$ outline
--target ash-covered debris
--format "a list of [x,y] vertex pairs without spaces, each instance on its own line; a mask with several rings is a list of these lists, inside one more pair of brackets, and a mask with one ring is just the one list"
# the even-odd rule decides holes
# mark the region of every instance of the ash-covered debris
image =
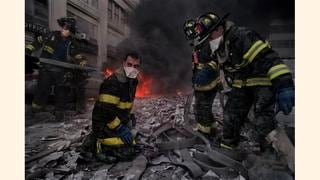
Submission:
[[[26,179],[59,179],[63,180],[70,179],[140,179],[149,180],[172,179],[225,179],[217,173],[211,170],[205,170],[196,178],[186,167],[176,164],[183,163],[186,159],[181,150],[176,150],[172,151],[171,158],[165,153],[161,152],[149,157],[146,165],[145,159],[142,155],[131,162],[121,162],[114,164],[107,164],[102,162],[96,161],[93,156],[84,157],[80,152],[80,147],[82,143],[82,139],[90,132],[91,126],[91,112],[93,104],[88,107],[88,113],[81,116],[75,116],[71,119],[63,122],[39,122],[26,126],[26,147],[25,151],[26,161]],[[133,111],[137,119],[137,130],[146,136],[139,136],[138,142],[143,142],[148,145],[148,137],[162,125],[169,122],[181,127],[187,123],[184,120],[186,112],[189,120],[194,121],[192,104],[186,107],[188,96],[173,96],[171,97],[160,97],[140,98],[136,99]],[[268,156],[253,156],[242,162],[248,169],[250,179],[292,179],[292,175],[290,175],[285,167],[285,162],[280,161],[278,157],[271,154]],[[182,140],[183,135],[171,130],[160,136],[157,140]],[[213,109],[218,120],[222,122],[222,110],[218,96],[214,102]],[[193,157],[199,151],[195,148],[188,148],[188,156]],[[245,179],[242,175],[237,175],[226,179]],[[140,172],[136,172],[135,166],[141,166]],[[173,156],[176,162],[172,163]]]

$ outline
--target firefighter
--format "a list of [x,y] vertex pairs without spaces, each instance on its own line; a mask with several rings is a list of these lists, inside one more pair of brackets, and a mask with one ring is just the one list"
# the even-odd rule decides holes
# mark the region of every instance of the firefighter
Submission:
[[[193,51],[192,56],[192,65],[193,73],[192,80],[195,98],[194,113],[196,120],[196,129],[208,137],[213,134],[215,134],[215,119],[212,112],[212,105],[218,89],[220,85],[219,72],[217,64],[212,58],[212,57],[204,52],[208,51],[209,46],[200,47],[196,46]],[[197,36],[197,32],[195,28],[195,20],[187,20],[184,24],[184,32],[187,40],[189,40],[192,46],[193,41],[191,40]]]
[[294,84],[290,71],[277,54],[265,40],[255,32],[245,27],[238,27],[233,22],[225,20],[229,14],[224,15],[221,19],[216,13],[209,12],[199,17],[196,21],[195,26],[199,29],[199,34],[194,40],[196,46],[209,46],[211,50],[206,52],[216,58],[220,68],[224,70],[225,77],[229,83],[232,89],[228,96],[224,111],[224,121],[222,143],[221,145],[226,145],[230,147],[236,147],[240,139],[240,130],[249,113],[250,108],[254,118],[253,122],[255,133],[255,140],[260,143],[260,147],[264,150],[267,145],[265,139],[266,135],[274,129],[276,125],[274,117],[276,112],[281,111],[286,115],[290,113],[294,105]]
[[[42,64],[39,70],[39,76],[38,87],[36,92],[35,97],[32,103],[32,108],[34,112],[37,112],[43,110],[51,91],[53,85],[54,86],[55,100],[56,105],[55,113],[56,119],[60,120],[64,118],[64,111],[67,97],[71,85],[76,85],[77,93],[78,96],[81,95],[81,88],[85,89],[80,84],[86,79],[86,73],[79,75],[79,72],[73,72],[72,70],[57,66],[46,64]],[[58,31],[53,31],[43,36],[41,35],[37,37],[33,43],[27,45],[25,50],[26,56],[26,61],[31,56],[33,52],[40,50],[40,57],[52,59],[65,62],[75,63],[85,67],[86,62],[86,58],[79,53],[75,40],[74,36],[76,32],[76,20],[71,17],[63,17],[57,20],[57,21],[62,30]],[[72,79],[77,75],[77,82],[72,82]],[[76,105],[79,107],[83,107],[83,105]],[[79,102],[83,103],[83,101],[79,101]],[[78,79],[81,76],[80,80]]]
[[[125,160],[129,160],[135,154],[135,150],[132,145],[135,143],[133,135],[131,131],[132,128],[135,124],[132,119],[133,115],[130,113],[132,109],[135,96],[136,88],[138,83],[137,76],[139,74],[141,61],[137,52],[129,52],[125,57],[122,66],[119,68],[111,75],[104,80],[100,87],[98,100],[95,103],[92,115],[92,128],[91,139],[93,139],[94,152],[99,160],[107,162],[111,162]],[[84,146],[90,145],[90,138],[89,140]]]

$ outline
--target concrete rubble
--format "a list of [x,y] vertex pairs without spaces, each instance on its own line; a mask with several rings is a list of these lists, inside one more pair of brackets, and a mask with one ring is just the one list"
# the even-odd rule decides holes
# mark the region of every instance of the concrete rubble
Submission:
[[[39,115],[36,120],[26,117],[25,156],[26,161],[25,168],[25,175],[26,179],[75,180],[81,180],[124,179],[128,180],[141,179],[145,180],[176,179],[188,180],[193,178],[185,168],[172,164],[166,154],[160,154],[147,163],[143,156],[136,157],[141,161],[124,162],[120,162],[116,164],[106,164],[95,160],[94,157],[90,160],[81,156],[79,150],[82,141],[85,136],[89,134],[91,127],[91,114],[93,106],[93,101],[87,105],[88,110],[86,114],[80,115],[75,115],[72,111],[69,119],[61,122],[53,122],[51,116]],[[185,108],[190,108],[187,112],[190,119],[194,124],[194,118],[192,114],[192,106],[186,107],[187,96],[173,96],[169,97],[159,97],[137,98],[135,102],[133,111],[137,119],[137,130],[147,137],[159,126],[167,122],[174,122],[181,125],[185,123],[184,118]],[[249,175],[250,179],[293,179],[293,177],[277,157],[250,156],[250,158],[243,162],[248,168]],[[213,104],[214,114],[220,123],[222,120],[222,110],[218,97]],[[204,173],[199,179],[207,180],[212,179],[226,179],[220,177],[214,172],[210,170]],[[134,172],[134,165],[147,168],[142,172]],[[231,179],[240,180],[246,179],[240,175]],[[249,137],[251,133],[243,132],[242,134]],[[189,153],[197,150],[189,149]],[[142,136],[140,142],[145,141]],[[218,129],[222,125],[218,123]]]

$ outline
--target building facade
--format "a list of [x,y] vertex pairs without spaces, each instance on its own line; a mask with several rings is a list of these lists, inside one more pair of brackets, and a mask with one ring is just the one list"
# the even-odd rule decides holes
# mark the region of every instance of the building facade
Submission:
[[75,17],[77,21],[78,31],[77,37],[79,39],[81,50],[88,59],[88,64],[92,66],[97,67],[100,72],[104,70],[103,64],[110,59],[114,58],[117,51],[116,46],[129,35],[129,31],[127,20],[128,15],[135,7],[140,2],[137,0],[25,0],[25,39],[26,43],[30,43],[37,34],[44,34],[50,31],[60,29],[57,23],[57,19],[64,16],[70,16]]

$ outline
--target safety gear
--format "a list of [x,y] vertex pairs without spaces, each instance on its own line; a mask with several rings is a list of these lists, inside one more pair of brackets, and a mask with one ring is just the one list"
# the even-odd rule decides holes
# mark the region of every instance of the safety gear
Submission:
[[215,39],[210,41],[209,43],[212,53],[213,53],[218,49],[220,45],[223,40],[223,36],[221,34],[221,36]]
[[284,114],[287,115],[292,111],[292,107],[294,106],[294,88],[292,87],[288,87],[290,88],[286,88],[280,89],[278,90],[276,96],[276,100],[280,110],[283,111]]
[[216,14],[212,12],[208,12],[208,13],[201,15],[196,21],[195,27],[195,31],[199,34],[199,38],[197,41],[201,43],[205,41],[209,36],[211,32],[217,28],[218,26],[223,24],[225,19],[229,16],[229,13],[226,14],[221,18]]
[[183,26],[183,29],[187,40],[191,40],[195,38],[196,38],[197,34],[198,35],[196,31],[195,30],[195,21],[193,20],[189,20],[185,21],[185,22]]
[[62,30],[62,34],[65,38],[66,37],[70,36],[70,30],[66,29],[65,29]]
[[133,140],[133,138],[132,134],[130,130],[126,125],[121,124],[116,128],[116,132],[123,142],[128,145],[132,144]]
[[215,71],[211,68],[209,67],[205,67],[205,68],[200,71],[199,71],[194,74],[192,79],[193,83],[193,84],[201,86],[204,85],[208,84],[210,81],[211,80],[213,79],[215,75]]
[[124,70],[126,74],[127,77],[130,78],[135,79],[139,73],[139,70],[133,67],[124,66]]
[[60,27],[65,27],[65,26],[69,29],[71,33],[75,34],[77,29],[76,25],[76,21],[75,18],[71,17],[64,17],[57,19],[57,21]]

